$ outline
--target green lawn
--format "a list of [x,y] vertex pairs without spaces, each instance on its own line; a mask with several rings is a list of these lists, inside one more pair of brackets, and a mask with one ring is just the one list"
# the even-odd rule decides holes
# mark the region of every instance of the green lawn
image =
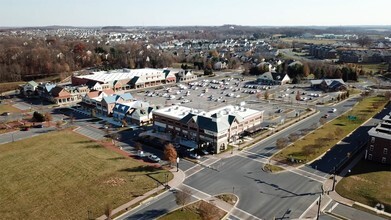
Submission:
[[[374,116],[377,112],[381,110],[386,102],[384,97],[367,97],[361,101],[350,111],[328,123],[289,146],[273,156],[273,159],[282,162],[289,163],[289,158],[293,158],[297,160],[301,160],[301,164],[315,159],[332,147],[347,135],[368,119]],[[347,116],[356,116],[357,120],[353,121],[349,120]]]
[[129,201],[133,198],[155,188],[157,184],[156,180],[161,182],[165,181],[165,174],[169,173],[169,179],[173,178],[172,174],[156,168],[145,167],[143,163],[123,156],[109,150],[88,139],[69,130],[53,132],[21,141],[0,145],[0,213],[3,219],[86,219],[88,210],[92,212],[94,218],[101,216],[104,212],[107,204],[114,208]]
[[363,203],[372,207],[374,207],[377,203],[381,203],[385,205],[386,211],[391,212],[391,167],[389,166],[376,163],[370,161],[362,160],[353,168],[351,173],[339,182],[336,187],[337,192],[344,197]]

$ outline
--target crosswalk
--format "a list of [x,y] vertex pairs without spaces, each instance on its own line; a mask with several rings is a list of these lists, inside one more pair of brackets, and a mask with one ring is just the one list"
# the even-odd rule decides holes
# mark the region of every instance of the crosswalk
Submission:
[[97,130],[93,128],[89,128],[84,126],[82,127],[78,127],[75,129],[74,130],[75,132],[87,137],[93,140],[100,140],[104,139],[104,134],[102,132],[96,131]]

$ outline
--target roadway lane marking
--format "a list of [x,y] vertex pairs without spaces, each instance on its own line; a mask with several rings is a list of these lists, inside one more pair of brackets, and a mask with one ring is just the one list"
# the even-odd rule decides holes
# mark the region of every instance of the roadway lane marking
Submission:
[[[289,167],[282,166],[285,170],[287,172],[291,172],[309,179],[316,181],[320,183],[322,183],[326,180],[327,180],[326,178],[309,173],[307,174],[300,173],[299,169],[293,168],[294,169],[290,169]],[[263,164],[267,164],[268,162],[268,160],[264,159],[265,158],[259,159],[250,158],[244,155],[237,154],[237,156],[238,156],[255,161]],[[315,179],[317,178],[321,178],[323,180]],[[313,177],[310,176],[312,175]]]
[[251,158],[245,155],[243,155],[237,154],[237,156],[251,160],[264,164],[268,163],[269,162],[265,159],[263,159]]
[[255,155],[261,157],[265,159],[268,159],[269,157],[264,156],[259,153],[255,153],[245,150],[241,151],[245,154],[250,154]]
[[303,219],[304,217],[307,213],[317,202],[319,198],[316,198],[314,202],[305,210],[299,218],[299,219]]
[[[188,178],[197,173],[201,171],[207,167],[210,168],[210,166],[221,160],[221,158],[212,158],[216,160],[214,161],[213,162],[206,165],[203,163],[198,164],[192,167],[185,171],[185,175],[190,169],[201,168],[186,176],[186,178]],[[205,162],[208,160],[203,161]],[[210,159],[212,159],[211,157]]]
[[190,189],[191,190],[195,191],[201,194],[206,195],[207,199],[209,197],[213,197],[211,195],[204,192],[188,185],[184,184],[181,185],[183,186]]
[[[243,210],[236,207],[235,206],[231,212],[231,215],[234,215],[232,216],[237,217],[237,214],[235,215],[232,214],[234,212],[238,212],[247,217],[244,219],[251,219],[248,217],[251,217],[258,220],[262,220],[261,219]],[[239,217],[237,218],[241,219],[243,218],[239,218]]]
[[300,172],[304,172],[315,177],[322,179],[327,180],[327,178],[323,176],[321,176],[317,174],[311,172],[298,168],[299,169],[295,169]]
[[324,183],[325,180],[321,181],[323,180],[316,179],[317,177],[322,178],[322,177],[314,175],[312,175],[316,177],[311,177],[311,176],[307,174],[303,174],[299,172],[296,171],[298,170],[288,170],[286,171],[294,173],[296,174],[307,178],[318,182],[320,183]]
[[336,202],[330,209],[329,212],[331,212],[337,207],[339,203]]

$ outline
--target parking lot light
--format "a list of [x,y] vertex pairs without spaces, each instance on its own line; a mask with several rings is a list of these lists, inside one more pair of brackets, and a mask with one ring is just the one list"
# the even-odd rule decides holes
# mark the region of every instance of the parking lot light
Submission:
[[179,172],[179,159],[180,161],[179,157],[176,158],[177,166],[177,172]]

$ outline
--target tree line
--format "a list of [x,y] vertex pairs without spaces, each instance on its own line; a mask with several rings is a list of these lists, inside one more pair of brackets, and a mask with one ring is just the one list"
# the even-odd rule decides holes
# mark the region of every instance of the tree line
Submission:
[[70,72],[80,70],[89,67],[94,67],[102,69],[125,68],[143,68],[147,67],[156,68],[161,68],[169,66],[175,61],[175,57],[140,42],[128,42],[114,45],[98,44],[96,40],[85,41],[74,39],[68,39],[52,37],[44,39],[36,39],[9,37],[3,37],[0,41],[0,82],[6,82],[23,81],[37,79],[52,76],[58,76],[69,75]]

